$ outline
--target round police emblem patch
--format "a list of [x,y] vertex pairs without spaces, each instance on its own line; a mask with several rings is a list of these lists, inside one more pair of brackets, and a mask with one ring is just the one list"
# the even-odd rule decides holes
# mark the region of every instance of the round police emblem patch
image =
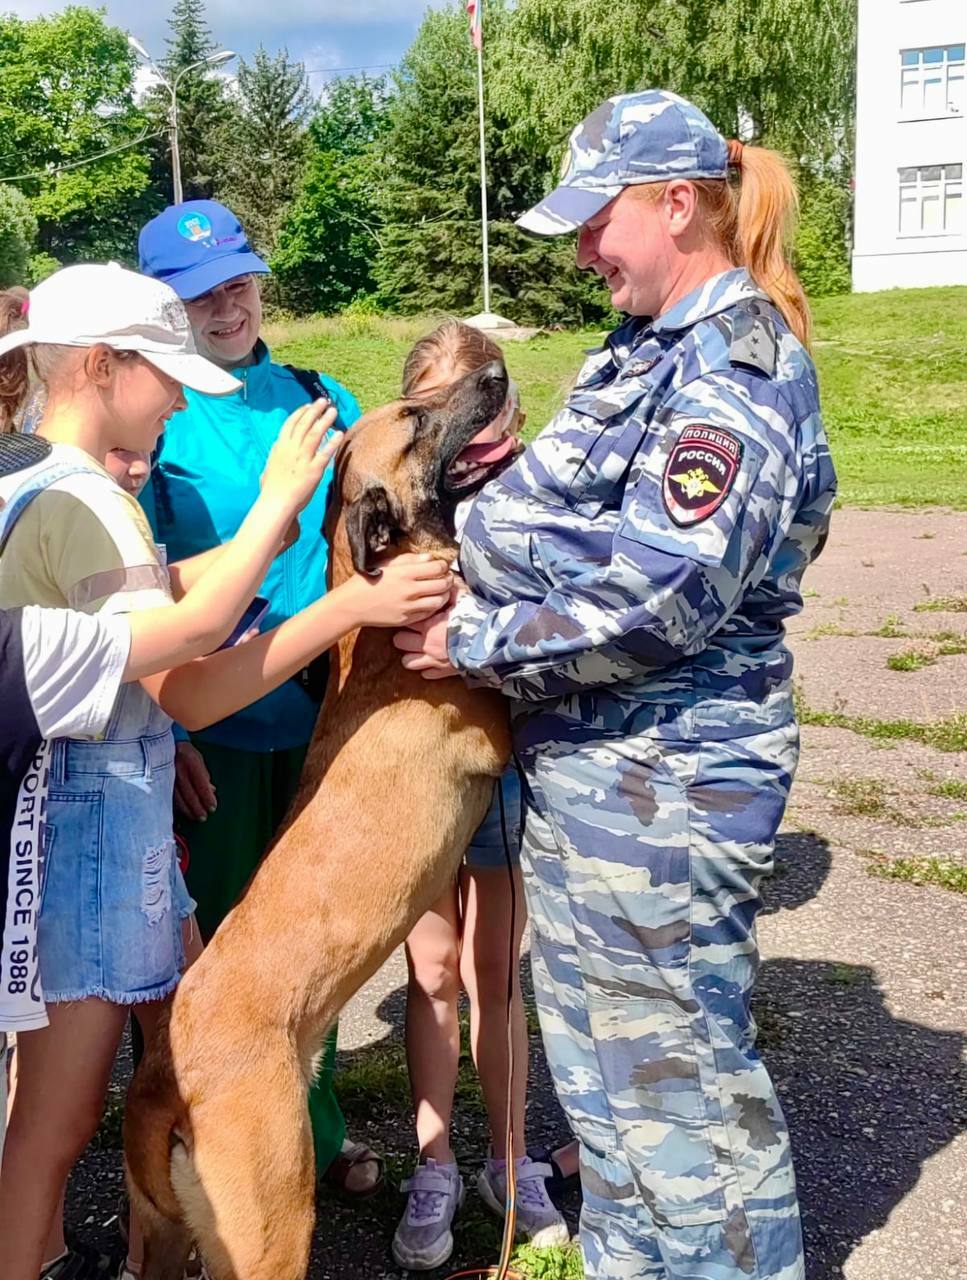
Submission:
[[706,424],[692,423],[685,427],[670,454],[664,470],[662,490],[665,509],[673,521],[682,528],[694,525],[706,519],[722,505],[734,482],[742,457],[742,443],[731,433]]
[[178,233],[184,238],[192,242],[203,240],[211,234],[212,228],[210,220],[203,214],[199,212],[192,212],[182,216],[179,220],[177,226]]

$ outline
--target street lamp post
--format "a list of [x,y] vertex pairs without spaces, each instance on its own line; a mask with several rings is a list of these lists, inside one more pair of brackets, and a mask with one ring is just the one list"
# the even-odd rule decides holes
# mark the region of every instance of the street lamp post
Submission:
[[234,51],[220,50],[181,69],[171,83],[165,78],[143,44],[130,34],[127,38],[129,44],[153,71],[170,96],[170,103],[168,115],[173,187],[173,203],[178,204],[183,201],[183,192],[178,135],[178,121],[177,88],[183,76],[189,72],[204,66],[217,66],[238,57]]

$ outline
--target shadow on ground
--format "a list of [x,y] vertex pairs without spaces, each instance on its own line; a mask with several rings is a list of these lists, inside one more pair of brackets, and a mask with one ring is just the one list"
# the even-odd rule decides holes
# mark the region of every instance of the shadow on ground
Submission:
[[[883,1226],[892,1210],[917,1183],[923,1163],[967,1128],[967,1079],[963,1064],[964,1036],[892,1017],[875,974],[869,967],[843,964],[835,960],[809,961],[781,958],[763,964],[754,1005],[760,1024],[760,1048],[778,1088],[792,1135],[806,1240],[808,1280],[836,1280],[851,1252],[869,1233]],[[793,835],[779,840],[779,871],[767,889],[766,912],[794,910],[811,900],[824,882],[830,866],[829,846],[819,836]]]
[[[873,970],[829,960],[771,959],[762,965],[754,1006],[760,1029],[760,1048],[777,1085],[792,1133],[806,1237],[808,1280],[837,1280],[852,1250],[871,1232],[883,1226],[893,1209],[917,1182],[923,1163],[967,1128],[967,1087],[962,1060],[964,1036],[891,1017]],[[400,987],[384,999],[377,1014],[388,1025],[384,1039],[353,1054],[340,1054],[337,1080],[353,1136],[387,1155],[387,1187],[370,1201],[350,1206],[321,1191],[317,1231],[308,1280],[388,1280],[402,1275],[390,1259],[389,1243],[404,1202],[396,1188],[414,1160],[415,1142],[402,1042],[406,992]],[[113,1242],[121,1173],[117,1132],[109,1117],[98,1146],[89,1151],[72,1178],[68,1218],[82,1236],[105,1247]],[[801,909],[817,895],[829,872],[832,858],[826,841],[810,834],[782,836],[777,851],[777,873],[766,889],[765,914]],[[464,1060],[454,1115],[453,1146],[469,1184],[483,1160],[487,1143],[486,1119],[470,1065]],[[435,1280],[461,1268],[497,1259],[499,1227],[488,1215],[471,1189],[457,1228],[455,1253],[447,1267],[430,1275]],[[530,1143],[554,1144],[566,1131],[540,1049],[539,1035],[532,1029],[528,1137]],[[122,1061],[115,1088],[123,1087],[127,1071]],[[578,1205],[566,1206],[573,1227]]]

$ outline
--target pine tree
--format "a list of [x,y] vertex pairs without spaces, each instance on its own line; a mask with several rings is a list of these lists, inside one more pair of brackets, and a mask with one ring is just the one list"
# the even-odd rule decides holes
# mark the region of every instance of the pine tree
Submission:
[[[429,11],[396,77],[397,91],[390,105],[391,124],[385,142],[381,198],[386,225],[375,269],[382,304],[403,311],[443,310],[465,315],[482,309],[478,116],[474,62],[462,4],[449,9]],[[488,94],[486,105],[488,141],[488,190],[492,309],[522,323],[591,323],[611,314],[608,296],[601,286],[575,270],[573,245],[527,235],[514,225],[514,218],[542,196],[545,166],[514,140],[509,121]],[[514,11],[501,0],[489,0],[487,42],[491,50],[513,40]]]
[[[231,107],[223,82],[202,64],[217,48],[205,19],[204,0],[176,0],[169,22],[172,35],[166,39],[168,51],[160,66],[169,85],[177,85],[178,134],[184,199],[209,198],[222,181],[227,165],[222,143],[227,122],[231,115]],[[170,95],[163,86],[157,86],[148,96],[149,107],[157,128],[164,132],[155,155],[154,176],[169,201],[172,197],[170,144],[168,134]]]
[[226,150],[231,149],[227,173],[217,192],[240,218],[255,249],[263,255],[271,256],[276,247],[281,226],[300,187],[306,158],[306,127],[312,102],[303,64],[290,61],[286,49],[272,56],[260,45],[251,64],[241,63],[238,75],[238,98]]

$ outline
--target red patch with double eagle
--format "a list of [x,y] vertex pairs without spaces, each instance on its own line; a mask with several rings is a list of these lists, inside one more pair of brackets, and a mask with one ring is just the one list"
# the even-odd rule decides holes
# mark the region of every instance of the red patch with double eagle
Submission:
[[695,525],[711,516],[724,502],[737,476],[742,456],[742,444],[733,434],[707,424],[691,423],[686,425],[670,454],[664,470],[662,489],[664,506],[671,519],[682,528]]

